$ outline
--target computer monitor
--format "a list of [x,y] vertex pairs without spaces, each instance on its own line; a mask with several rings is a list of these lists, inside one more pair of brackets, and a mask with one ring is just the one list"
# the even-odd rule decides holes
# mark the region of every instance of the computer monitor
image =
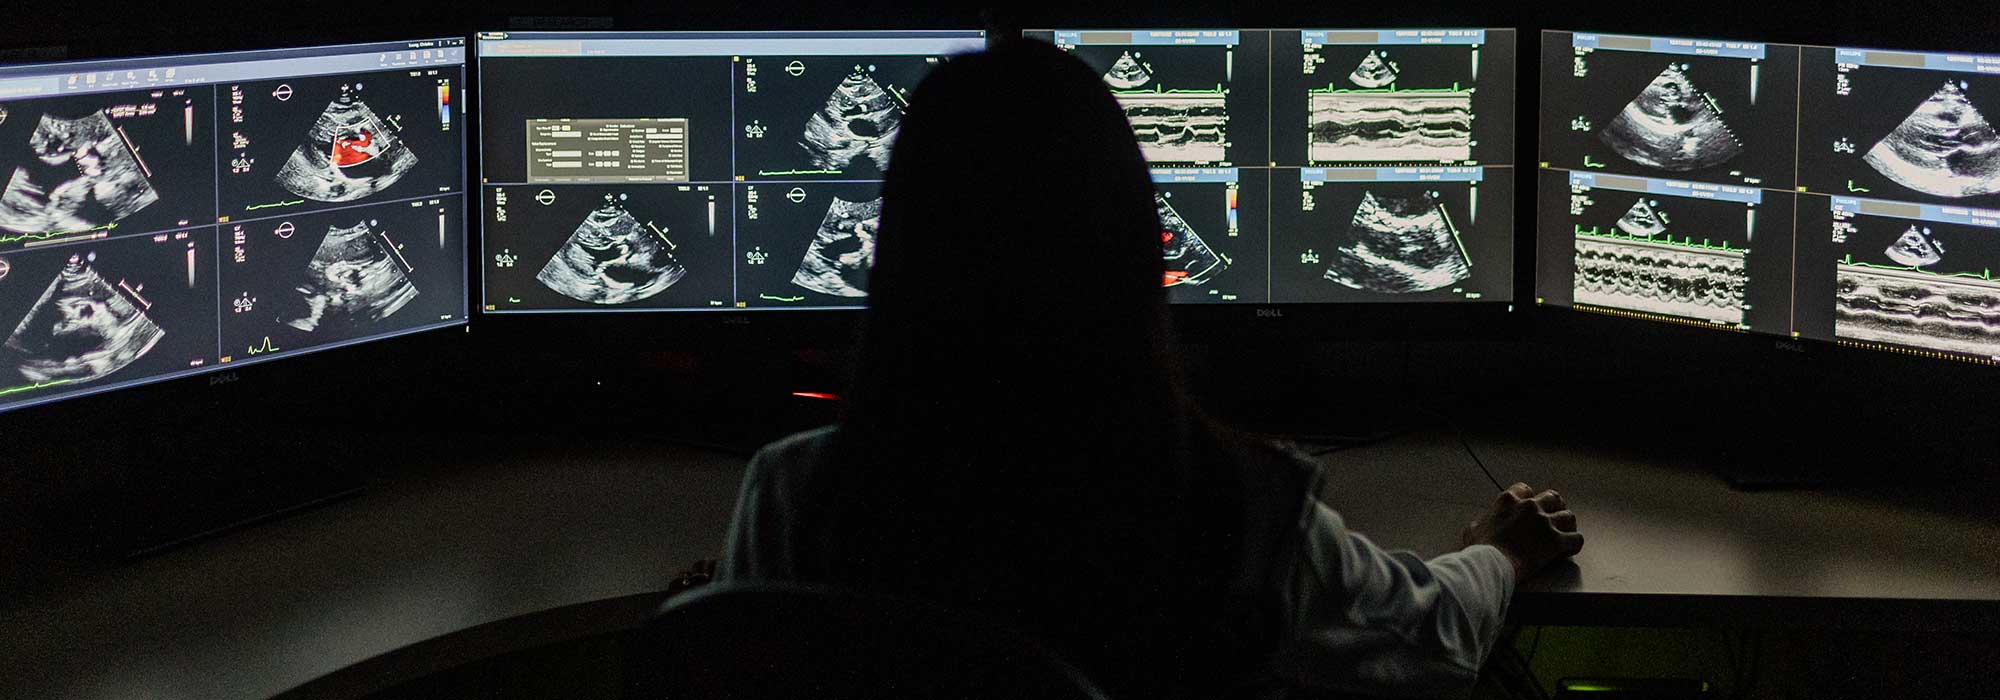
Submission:
[[1023,33],[1071,52],[1097,71],[1126,111],[1157,184],[1170,299],[1177,304],[1216,303],[1255,306],[1262,317],[1281,318],[1286,309],[1332,304],[1483,302],[1505,306],[1514,299],[1514,31],[1505,29],[1390,28],[1382,29],[1042,29]]
[[485,33],[478,40],[480,76],[483,311],[488,314],[672,311],[754,311],[855,309],[864,305],[881,205],[880,183],[912,89],[939,61],[986,46],[983,31]]
[[0,411],[466,322],[466,259],[464,215],[464,39],[428,40],[0,67],[0,325]]
[[2000,259],[2000,158],[1990,151],[1996,134],[1978,106],[2000,92],[1999,57],[1553,31],[1543,36],[1537,298],[1541,303],[1602,313],[1991,364],[2000,361],[2000,286],[1990,271]]

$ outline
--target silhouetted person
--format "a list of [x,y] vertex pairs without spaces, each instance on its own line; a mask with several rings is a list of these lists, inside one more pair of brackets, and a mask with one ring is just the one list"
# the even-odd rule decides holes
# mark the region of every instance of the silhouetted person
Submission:
[[889,163],[877,255],[855,380],[838,426],[796,435],[768,446],[751,462],[719,579],[804,581],[921,597],[992,615],[1047,639],[1118,698],[1207,697],[1269,685],[1342,688],[1374,692],[1429,692],[1469,685],[1496,638],[1515,580],[1582,546],[1571,516],[1551,491],[1536,497],[1522,484],[1501,495],[1494,512],[1468,529],[1468,549],[1429,561],[1385,552],[1344,528],[1338,515],[1317,501],[1319,470],[1313,462],[1219,428],[1190,401],[1170,343],[1160,233],[1150,177],[1119,105],[1084,64],[1043,43],[1016,42],[946,62],[919,86]]

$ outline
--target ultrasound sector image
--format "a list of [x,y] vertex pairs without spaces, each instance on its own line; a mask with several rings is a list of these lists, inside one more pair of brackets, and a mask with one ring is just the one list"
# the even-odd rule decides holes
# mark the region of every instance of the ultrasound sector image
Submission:
[[210,227],[182,231],[102,240],[0,254],[7,273],[0,277],[0,332],[7,334],[0,348],[0,402],[57,394],[114,381],[183,370],[212,361],[215,349],[214,234]]
[[1542,83],[1541,159],[1556,167],[1580,171],[1634,174],[1707,182],[1790,188],[1796,179],[1797,47],[1767,45],[1764,60],[1608,50],[1596,50],[1580,57],[1586,75],[1574,76],[1578,57],[1570,45],[1571,35],[1564,33],[1545,36]]
[[736,68],[736,174],[747,179],[878,179],[889,164],[889,154],[900,128],[909,93],[935,65],[930,58],[919,56],[746,57]]
[[483,254],[486,272],[485,304],[496,309],[624,309],[727,308],[732,300],[730,192],[727,186],[684,184],[532,185],[488,188],[487,220]]
[[2000,106],[2000,79],[1975,74],[1869,66],[1838,71],[1832,49],[1808,48],[1803,82],[1808,98],[1801,126],[1801,180],[1807,190],[1829,194],[2000,208],[2000,137],[1987,116]]
[[1315,53],[1321,60],[1307,80],[1309,118],[1308,161],[1316,163],[1390,163],[1455,162],[1472,160],[1476,82],[1472,69],[1470,47],[1342,46],[1320,46]]
[[[1273,210],[1288,212],[1273,219],[1271,245],[1272,302],[1410,302],[1508,298],[1511,292],[1511,192],[1502,178],[1490,177],[1475,187],[1469,182],[1331,181],[1307,190],[1297,183],[1273,192],[1295,191],[1272,199]],[[1305,200],[1312,203],[1311,211],[1301,209]]]
[[221,120],[222,171],[221,214],[236,219],[324,209],[357,203],[434,195],[462,188],[462,137],[457,131],[464,120],[455,114],[449,123],[439,112],[440,84],[448,80],[453,91],[461,89],[456,68],[418,76],[396,73],[373,73],[274,80],[218,87],[220,101],[242,111],[243,121]]
[[141,232],[213,222],[212,99],[209,87],[87,95],[39,100],[0,101],[0,238],[26,242],[49,240],[85,231]]
[[1263,303],[1267,296],[1267,240],[1261,224],[1263,173],[1247,171],[1249,177],[1237,183],[1237,235],[1230,235],[1230,192],[1226,183],[1156,182],[1156,205],[1162,225],[1161,237],[1166,273],[1164,281],[1170,303]]
[[1227,46],[1117,45],[1090,45],[1075,47],[1072,52],[1099,74],[1120,102],[1148,161],[1157,164],[1229,163],[1232,136],[1228,92],[1230,81]]
[[1747,324],[1750,299],[1754,229],[1746,230],[1745,205],[1600,188],[1588,192],[1591,203],[1584,215],[1573,219],[1574,255],[1574,303],[1687,318],[1735,326]]
[[1835,337],[1839,338],[1950,352],[1988,358],[2000,357],[2000,281],[1992,280],[1992,270],[2000,261],[2000,240],[1995,229],[1958,224],[1857,215],[1844,230],[1845,242],[1833,243],[1835,283],[1832,305]]
[[239,360],[392,332],[461,317],[465,289],[462,199],[456,194],[430,200],[385,204],[225,224],[220,228],[233,242],[221,269],[223,355]]
[[762,183],[742,187],[738,231],[738,298],[750,307],[858,307],[866,304],[868,274],[872,269],[882,202],[879,183],[794,182],[790,183]]

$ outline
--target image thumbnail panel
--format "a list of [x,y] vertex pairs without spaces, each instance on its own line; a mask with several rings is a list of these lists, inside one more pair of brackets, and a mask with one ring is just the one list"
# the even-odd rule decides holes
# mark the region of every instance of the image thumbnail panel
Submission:
[[736,176],[746,179],[879,179],[888,166],[889,155],[914,88],[943,58],[917,56],[749,56],[734,65]]
[[1240,171],[1234,168],[1156,168],[1152,171],[1156,192],[1155,205],[1159,215],[1165,275],[1163,280],[1171,303],[1261,303],[1266,300],[1268,280],[1267,252],[1268,242],[1265,213],[1268,179],[1263,171]]
[[1513,157],[1513,31],[1476,29],[1310,30],[1301,33],[1303,79],[1294,90],[1302,91],[1306,127],[1302,142],[1288,136],[1282,149],[1284,163],[1318,165],[1357,165],[1510,163]]
[[2000,265],[2000,211],[1842,197],[1802,199],[1799,275],[1799,331],[1808,337],[1849,341],[1866,346],[1921,350],[1989,361],[2000,360],[2000,280],[1994,277]]
[[1301,168],[1288,187],[1284,171],[1273,175],[1271,255],[1273,303],[1504,301],[1512,296],[1512,187],[1505,170],[1435,166],[1380,168]]
[[50,242],[63,239],[140,233],[213,222],[215,168],[213,90],[205,86],[127,92],[86,94],[54,98],[0,102],[0,245]]
[[1639,37],[1545,31],[1541,86],[1541,160],[1553,167],[1586,172],[1601,172],[1788,189],[1794,185],[1795,171],[1798,47],[1747,42]]
[[2000,70],[2000,57],[1892,52],[1856,49],[1806,48],[1804,54],[1800,183],[1808,191],[1837,196],[2000,207],[2000,136],[1986,114],[2000,108],[2000,79],[1981,70]]
[[123,385],[213,365],[216,360],[215,232],[211,226],[13,250],[0,254],[0,359],[0,407]]
[[1272,36],[1267,32],[1227,30],[1167,30],[1091,31],[1056,30],[1045,36],[1078,57],[1096,71],[1123,107],[1147,160],[1154,165],[1210,166],[1256,165],[1268,162],[1268,52]]
[[731,224],[730,188],[726,185],[551,185],[485,187],[483,261],[485,273],[484,308],[490,311],[563,310],[711,309],[732,307]]
[[1567,193],[1544,190],[1544,199],[1561,198],[1542,211],[1540,236],[1549,240],[1568,239],[1572,303],[1664,320],[1678,319],[1744,330],[1788,334],[1790,325],[1792,205],[1791,195],[1752,187],[1584,173],[1567,174]]
[[463,119],[453,108],[454,93],[462,89],[462,70],[455,67],[292,78],[231,84],[216,87],[218,144],[221,154],[219,218],[241,220],[460,191],[464,187]]
[[225,246],[221,262],[222,354],[226,361],[241,361],[400,332],[464,318],[466,293],[463,195],[454,194],[419,200],[292,215],[225,224],[219,228]]
[[737,248],[739,300],[748,307],[786,308],[865,307],[868,273],[872,270],[882,205],[879,182],[791,182],[747,184],[741,187]]

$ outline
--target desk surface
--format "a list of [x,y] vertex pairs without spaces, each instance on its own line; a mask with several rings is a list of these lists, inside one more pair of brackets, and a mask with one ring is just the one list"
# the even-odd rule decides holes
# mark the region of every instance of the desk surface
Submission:
[[[558,609],[601,627],[638,624],[658,601],[653,598],[687,563],[719,553],[741,475],[743,458],[653,443],[585,444],[573,439],[533,441],[514,436],[503,444],[550,445],[443,467],[429,465],[359,496],[134,562],[51,595],[0,610],[0,698],[266,698],[290,691],[302,696],[353,697],[465,659],[420,643],[449,635],[484,643],[486,656],[598,631],[533,614]],[[458,436],[408,450],[412,454],[457,455],[492,453],[493,436]]]
[[[645,442],[530,450],[414,474],[360,496],[143,560],[0,612],[0,697],[126,697],[181,698],[352,697],[463,661],[637,623],[682,565],[718,553],[741,473],[742,458]],[[1512,615],[1526,624],[1924,625],[1951,620],[2000,620],[2000,521],[1837,492],[1736,493],[1709,473],[1662,466],[1637,457],[1518,438],[1474,437],[1473,446],[1499,479],[1560,488],[1573,504],[1589,542],[1575,564],[1524,584]],[[1459,527],[1486,506],[1494,489],[1448,431],[1420,432],[1325,457],[1333,476],[1328,497],[1355,529],[1385,545],[1433,555],[1454,548]],[[414,453],[466,454],[470,436],[447,439]]]
[[[1518,481],[1560,491],[1576,513],[1587,544],[1575,560],[1524,583],[1514,602],[1513,618],[1527,624],[1659,625],[1704,624],[1732,625],[1933,627],[2000,622],[2000,516],[1940,502],[1979,499],[1979,494],[1867,493],[1857,490],[1739,492],[1699,465],[1662,465],[1635,454],[1508,436],[1473,436],[1469,443],[1502,484]],[[1451,432],[1435,431],[1411,434],[1372,446],[1327,455],[1332,475],[1328,498],[1354,528],[1384,545],[1432,555],[1456,548],[1459,527],[1488,506],[1495,490]]]

